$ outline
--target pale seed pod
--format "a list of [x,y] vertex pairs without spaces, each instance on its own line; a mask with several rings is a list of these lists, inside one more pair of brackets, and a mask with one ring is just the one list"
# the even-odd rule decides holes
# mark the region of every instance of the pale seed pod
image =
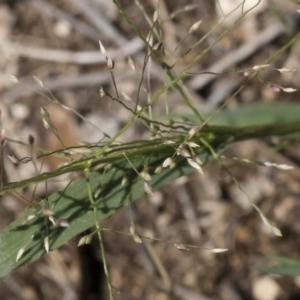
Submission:
[[49,122],[44,118],[42,119],[43,123],[45,129],[50,130],[51,128],[51,126]]
[[283,74],[286,73],[293,73],[297,70],[295,69],[291,69],[283,68],[281,69],[275,69],[278,71]]
[[48,209],[43,209],[42,214],[43,212],[43,215],[47,217],[55,215],[54,214],[54,212],[52,210]]
[[90,244],[92,240],[92,235],[88,234],[90,235],[86,235],[80,238],[80,239],[77,246],[78,246],[78,247],[86,244]]
[[153,196],[153,192],[151,187],[147,181],[144,181],[144,190],[148,195]]
[[24,221],[26,221],[22,224],[24,224],[28,222],[34,218],[35,218],[35,215],[28,215]]
[[202,20],[201,20],[199,21],[198,21],[191,26],[189,30],[189,32],[190,34],[196,31],[196,29],[197,31],[202,22]]
[[276,227],[272,225],[268,219],[262,214],[261,213],[261,217],[263,222],[266,226],[270,228],[274,235],[279,236],[280,236],[281,238],[282,234],[279,228]]
[[283,170],[289,170],[295,168],[292,166],[284,164],[280,164],[269,162],[263,162],[262,164],[267,167],[273,167]]
[[18,163],[19,165],[19,161],[15,156],[11,155],[13,156],[8,155],[7,156],[11,162],[17,165]]
[[125,175],[122,179],[121,185],[124,186],[128,181],[128,179]]
[[143,242],[140,237],[136,234],[133,234],[132,236],[135,243],[143,243]]
[[283,170],[287,170],[294,169],[294,167],[289,165],[283,164],[279,164],[275,166],[277,168]]
[[292,93],[297,91],[297,89],[291,88],[282,88],[282,91],[288,93]]
[[18,251],[17,255],[16,260],[17,263],[18,261],[22,256],[25,250],[25,247],[23,247]]
[[142,171],[140,174],[141,178],[145,181],[151,181],[151,177],[149,173],[145,171]]
[[131,222],[131,224],[129,228],[130,235],[131,233],[132,235],[135,234],[135,226],[133,222]]
[[25,164],[32,161],[32,159],[28,157],[25,157],[21,159],[20,158],[19,162]]
[[92,241],[93,236],[91,235],[87,235],[85,240],[85,244],[90,244]]
[[9,75],[10,81],[14,83],[19,83],[19,79],[14,75]]
[[101,97],[104,97],[106,94],[102,86],[100,86],[99,92]]
[[172,245],[178,249],[178,250],[183,251],[189,251],[191,250],[184,245],[184,244],[179,243],[175,243]]
[[203,162],[199,159],[201,158],[198,157],[194,158],[196,162],[200,165],[203,165]]
[[278,85],[276,85],[272,84],[268,86],[272,89],[272,91],[277,93],[281,91],[280,87],[276,86]]
[[84,245],[86,240],[86,236],[82,236],[84,237],[81,237],[79,241],[77,246],[79,247],[80,246]]
[[153,50],[155,51],[159,50],[162,46],[163,45],[160,41],[159,43],[157,43],[153,46]]
[[132,98],[125,92],[123,90],[121,93],[126,101],[131,102],[133,102]]
[[190,129],[189,132],[188,137],[189,139],[193,137],[198,131],[198,127],[194,127]]
[[264,64],[262,65],[257,65],[252,67],[252,70],[257,71],[261,70],[265,68],[269,67],[269,64]]
[[172,158],[168,157],[169,158],[165,159],[162,165],[163,168],[169,167],[172,163]]
[[53,216],[49,216],[48,218],[54,226],[55,224],[56,226],[56,224],[55,220]]
[[114,66],[114,63],[110,57],[108,57],[107,60],[107,67],[111,70],[113,70]]
[[153,22],[155,23],[158,19],[158,13],[156,9],[153,15]]
[[179,149],[179,155],[180,155],[186,158],[191,158],[191,154],[190,153],[186,148],[182,147]]
[[162,172],[163,168],[162,166],[158,166],[154,171],[155,174],[158,174]]
[[57,225],[61,227],[65,227],[65,228],[70,226],[69,222],[64,219],[57,219]]
[[49,112],[45,109],[47,108],[41,107],[40,110],[42,116],[46,118],[49,118],[50,116]]
[[37,83],[39,85],[43,88],[45,88],[44,82],[42,80],[35,76],[33,76],[33,78]]
[[99,41],[100,50],[102,54],[106,57],[107,56],[105,46],[104,48],[103,44]]
[[199,145],[193,142],[187,142],[186,144],[192,148],[196,148],[201,147]]
[[103,188],[99,187],[95,190],[94,194],[94,198],[97,199],[100,194],[102,190],[102,189]]
[[47,253],[49,253],[49,238],[47,237],[45,237],[44,242],[44,247]]
[[152,48],[153,44],[153,36],[152,32],[149,32],[147,36],[146,41],[148,42],[149,46],[151,46]]
[[211,249],[210,252],[215,253],[220,253],[228,251],[228,249],[222,248],[213,248],[215,249]]
[[187,159],[189,164],[194,168],[197,170],[201,170],[201,167],[199,165],[194,159],[190,158],[188,159]]

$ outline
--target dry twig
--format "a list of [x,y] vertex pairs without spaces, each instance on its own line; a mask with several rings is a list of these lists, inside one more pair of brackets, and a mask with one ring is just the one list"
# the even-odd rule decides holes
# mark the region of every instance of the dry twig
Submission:
[[68,21],[72,27],[73,28],[79,32],[84,36],[89,38],[94,41],[98,42],[99,38],[99,33],[91,26],[77,19],[70,14],[64,11],[59,9],[51,4],[43,0],[29,0],[28,3],[41,12],[56,19]]
[[[90,64],[98,64],[102,63],[106,64],[106,60],[99,50],[95,51],[88,51],[76,52],[60,50],[50,49],[43,49],[38,47],[26,46],[16,43],[7,43],[0,45],[0,51],[5,53],[9,53],[20,56],[47,61],[81,64],[83,65]],[[134,39],[126,43],[118,49],[114,50],[109,50],[110,58],[114,60],[119,59],[136,54],[138,52],[145,46],[141,40],[135,37]]]
[[[268,27],[252,38],[240,47],[230,52],[219,60],[206,70],[202,72],[219,73],[223,73],[243,61],[250,56],[259,49],[260,49],[285,32],[284,26],[280,23],[272,23]],[[200,74],[187,81],[186,86],[194,90],[200,90],[216,78],[216,75],[210,74]]]

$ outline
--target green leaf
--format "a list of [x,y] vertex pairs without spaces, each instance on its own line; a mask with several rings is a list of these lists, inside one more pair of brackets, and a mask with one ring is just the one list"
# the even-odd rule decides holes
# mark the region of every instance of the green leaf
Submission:
[[[224,109],[219,113],[213,116],[213,117],[209,122],[210,125],[225,126],[243,127],[248,126],[258,126],[274,124],[279,124],[283,122],[288,122],[299,121],[300,117],[300,105],[296,104],[286,103],[256,103],[252,104],[242,105],[235,108],[230,108]],[[198,120],[197,116],[188,114],[190,115],[180,115],[180,117],[192,121],[197,122]],[[208,117],[212,114],[210,113],[204,115],[204,117]]]
[[[95,220],[93,210],[88,197],[86,178],[72,183],[63,190],[49,197],[48,202],[42,201],[39,206],[28,210],[17,220],[4,229],[0,236],[0,280],[6,276],[17,267],[36,260],[46,253],[44,246],[44,238],[49,237],[50,251],[56,249],[81,232],[94,225]],[[288,134],[292,132],[300,132],[300,124],[299,120],[300,106],[292,105],[272,105],[266,105],[240,108],[234,111],[224,110],[213,119],[216,124],[223,126],[215,127],[211,126],[201,129],[208,139],[210,144],[217,153],[228,143],[247,138],[262,137],[277,134]],[[143,182],[125,159],[115,164],[111,169],[90,173],[89,180],[93,192],[98,213],[97,217],[99,221],[110,216],[119,208],[125,205],[130,201],[134,201],[144,194]],[[156,145],[152,151],[153,147],[149,147],[136,158],[131,160],[135,168],[141,173],[146,165],[152,178],[149,184],[154,189],[169,183],[177,178],[195,171],[184,159],[179,157],[175,168],[169,169],[163,169],[161,173],[155,174],[155,169],[160,166],[166,158],[172,155],[165,150],[160,152]],[[70,226],[66,228],[55,226],[42,213],[43,208],[50,208],[54,213],[56,218],[68,221]],[[51,173],[38,175],[34,181],[28,180],[18,183],[10,183],[6,191],[27,185],[31,182],[37,182],[49,177]],[[212,158],[208,148],[201,147],[199,156],[201,161],[205,163]],[[76,166],[70,167],[69,171],[83,170],[81,165]],[[24,220],[30,215],[36,215],[33,219],[24,224]],[[21,249],[25,249],[20,258],[16,263],[17,255]],[[56,176],[60,174],[59,171],[52,174]],[[247,126],[247,124],[256,125],[256,127]],[[227,127],[222,125],[232,126]]]
[[[67,220],[70,225],[66,228],[55,226],[49,221],[47,223],[47,229],[45,223],[46,217],[42,214],[41,210],[46,207],[46,200],[42,201],[38,207],[30,209],[22,216],[17,220],[4,229],[0,237],[0,278],[2,279],[17,267],[36,260],[46,253],[43,241],[47,235],[49,239],[50,250],[56,249],[78,234],[94,225],[94,221],[93,209],[88,198],[86,179],[82,179],[71,184],[63,190],[56,193],[49,197],[49,209],[54,212],[56,218]],[[137,199],[144,194],[143,182],[128,163],[124,162],[114,166],[109,170],[90,173],[89,180],[93,193],[98,195],[95,199],[98,212],[98,219],[102,220],[112,215],[115,211],[129,202]],[[157,188],[170,182],[181,176],[191,173],[195,170],[186,163],[185,159],[180,158],[176,168],[170,169],[163,169],[160,174],[151,174],[152,179],[149,183],[153,188]],[[136,168],[142,171],[144,164],[152,166],[151,170],[154,171],[155,167],[163,163],[164,157],[160,156],[135,160],[134,164]],[[208,161],[211,157],[208,150],[199,156],[204,163]],[[16,263],[17,253],[25,246],[25,251],[19,260]],[[24,221],[27,217],[34,214],[35,218],[23,225]],[[127,180],[124,185],[121,184],[125,173]]]
[[257,266],[253,268],[260,271],[263,271],[268,273],[272,273],[284,275],[299,276],[300,274],[300,261],[294,260],[289,258],[278,256],[271,256],[269,257],[273,260],[275,264],[267,266]]

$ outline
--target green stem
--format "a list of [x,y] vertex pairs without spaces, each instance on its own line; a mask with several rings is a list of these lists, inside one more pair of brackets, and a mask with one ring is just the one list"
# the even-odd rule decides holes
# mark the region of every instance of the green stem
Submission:
[[98,212],[97,207],[95,203],[94,198],[92,194],[92,191],[89,179],[90,167],[92,166],[90,165],[83,171],[85,171],[87,186],[88,197],[93,208],[94,218],[94,225],[95,225],[100,247],[102,259],[103,261],[104,271],[107,281],[108,288],[109,294],[109,299],[112,300],[114,299],[112,292],[112,287],[109,273],[108,271],[106,259],[104,246],[101,232],[101,228],[98,221]]
[[[130,143],[108,148],[112,145],[113,141],[108,142],[101,150],[100,152],[97,152],[91,157],[82,159],[60,168],[52,172],[46,172],[31,178],[18,182],[14,182],[4,185],[1,190],[0,195],[2,195],[10,191],[27,186],[33,183],[40,182],[64,174],[77,171],[81,171],[85,169],[88,161],[91,160],[91,167],[95,167],[99,165],[110,163],[117,163],[124,160],[124,152],[126,149],[126,154],[130,160],[131,159],[142,156],[144,157],[158,155],[162,157],[168,157],[175,149],[169,145],[163,144],[163,139],[155,139],[147,141],[149,143]],[[254,138],[261,138],[276,135],[278,136],[296,133],[300,133],[300,121],[283,123],[260,126],[240,127],[242,128],[223,126],[213,126],[207,125],[202,128],[200,132],[193,137],[192,141],[198,143],[200,138],[203,137],[209,144],[218,146],[218,144],[234,142]],[[186,139],[186,133],[181,134],[168,137],[167,139],[175,142],[174,147]],[[116,139],[125,129],[123,129],[112,139]],[[127,124],[126,128],[131,125]],[[103,155],[100,158],[100,153]]]

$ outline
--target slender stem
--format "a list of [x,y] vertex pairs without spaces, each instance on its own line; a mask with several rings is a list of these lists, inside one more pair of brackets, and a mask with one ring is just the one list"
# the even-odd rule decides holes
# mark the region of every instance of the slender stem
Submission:
[[[25,180],[18,182],[13,182],[5,185],[4,184],[0,192],[0,196],[17,188],[21,188],[36,182],[40,182],[64,174],[76,171],[81,171],[85,169],[88,161],[91,160],[91,167],[95,167],[99,165],[110,163],[117,163],[124,160],[124,152],[126,149],[126,154],[130,160],[137,157],[147,157],[156,155],[160,155],[162,158],[167,156],[174,150],[170,145],[166,145],[163,140],[160,138],[158,139],[149,140],[148,143],[138,143],[135,145],[129,143],[127,148],[126,144],[109,148],[113,144],[112,140],[105,145],[101,150],[90,157],[79,160],[62,167],[52,172],[46,172]],[[203,138],[212,145],[234,142],[252,138],[261,138],[276,135],[278,136],[291,134],[300,132],[300,121],[294,121],[296,122],[283,123],[272,125],[257,126],[241,127],[242,128],[223,126],[213,126],[207,125],[202,128],[200,132],[195,135],[192,140],[197,143],[202,136]],[[174,141],[175,145],[180,143],[186,139],[186,132],[168,137],[168,140]],[[113,139],[114,140],[131,125],[127,124]],[[136,114],[133,118],[137,118]]]
[[108,271],[106,259],[104,246],[101,232],[101,228],[98,221],[98,212],[97,207],[95,203],[94,198],[92,194],[92,190],[91,185],[89,180],[89,176],[91,164],[91,161],[89,166],[83,171],[85,171],[87,186],[88,196],[91,204],[93,208],[94,217],[96,230],[99,242],[100,249],[103,262],[105,276],[106,276],[109,294],[109,299],[112,300],[114,299],[112,291],[112,287],[109,273]]

